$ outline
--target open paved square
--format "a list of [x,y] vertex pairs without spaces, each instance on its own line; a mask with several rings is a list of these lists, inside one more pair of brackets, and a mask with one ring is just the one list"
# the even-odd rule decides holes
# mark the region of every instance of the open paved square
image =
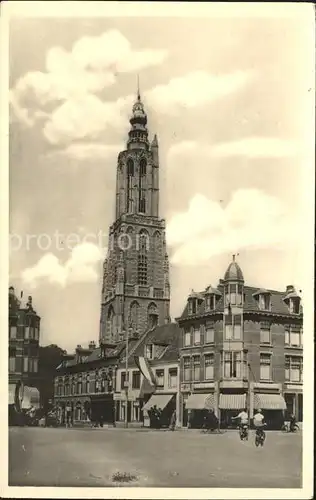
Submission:
[[248,442],[241,442],[236,432],[230,431],[219,434],[204,434],[198,431],[160,431],[140,429],[89,429],[9,428],[9,486],[52,486],[97,487],[120,486],[163,487],[206,487],[301,488],[302,448],[302,433],[292,435],[280,432],[268,432],[264,448],[256,448],[254,444],[254,435],[252,430]]

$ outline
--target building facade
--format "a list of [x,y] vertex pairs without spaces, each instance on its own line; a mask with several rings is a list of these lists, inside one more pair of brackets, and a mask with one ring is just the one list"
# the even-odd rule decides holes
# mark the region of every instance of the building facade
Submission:
[[[180,338],[178,324],[171,323],[147,331],[141,338],[135,338],[130,334],[127,351],[125,342],[118,343],[114,348],[108,348],[105,357],[101,348],[96,348],[92,342],[86,350],[78,345],[75,354],[65,356],[64,362],[58,367],[55,379],[54,394],[54,399],[60,422],[64,425],[66,416],[66,407],[70,407],[74,424],[102,420],[105,424],[116,425],[127,423],[133,425],[149,425],[147,412],[142,409],[149,399],[159,397],[159,403],[166,412],[166,421],[174,409],[179,407],[179,397],[178,343]],[[157,381],[157,389],[154,396],[144,388],[144,378],[135,362],[135,357],[144,356],[150,364]],[[128,368],[126,372],[126,355],[128,351]]]
[[[125,359],[122,359],[117,371],[116,380],[116,388],[114,396],[116,408],[116,418],[118,423],[122,424],[126,423],[137,426],[141,425],[150,426],[148,411],[150,407],[156,404],[163,411],[163,424],[168,425],[173,409],[179,416],[179,352],[180,330],[176,323],[171,323],[155,328],[147,333],[137,345],[129,359],[127,377]],[[156,388],[154,394],[149,390],[143,375],[135,362],[135,358],[144,357],[149,365],[156,383]]]
[[78,345],[73,355],[65,355],[64,360],[57,369],[54,381],[54,401],[59,419],[61,424],[66,424],[66,407],[71,408],[71,415],[72,423],[91,421],[96,421],[103,417],[103,422],[112,423],[115,421],[113,400],[115,377],[115,373],[120,346],[109,351],[106,358],[103,356],[100,348],[96,348],[95,343],[91,342],[87,348]]
[[223,426],[230,426],[232,422],[231,418],[242,408],[248,408],[252,419],[255,408],[262,408],[269,426],[279,428],[286,412],[294,413],[300,422],[303,417],[303,315],[301,300],[293,286],[288,286],[284,292],[256,288],[245,284],[242,271],[234,257],[225,274],[216,288],[210,286],[200,293],[191,292],[182,315],[178,320],[181,329],[182,343],[180,351],[180,371],[181,389],[180,419],[183,425],[188,425],[188,419],[193,427],[199,427],[202,423],[204,409],[213,408]]
[[99,340],[101,344],[114,344],[124,338],[124,333],[129,327],[140,336],[146,329],[170,322],[169,305],[170,300],[169,267],[165,237],[165,221],[159,218],[159,149],[157,136],[149,143],[147,124],[147,118],[139,93],[132,112],[126,149],[118,154],[116,182],[116,200],[115,207],[116,219],[109,229],[108,257],[104,260]]
[[33,307],[31,295],[28,298],[27,304],[23,305],[21,300],[17,298],[14,288],[10,286],[9,291],[9,348],[9,384],[13,385],[20,381],[27,386],[36,386],[38,382],[38,368],[39,350],[40,328],[40,319]]

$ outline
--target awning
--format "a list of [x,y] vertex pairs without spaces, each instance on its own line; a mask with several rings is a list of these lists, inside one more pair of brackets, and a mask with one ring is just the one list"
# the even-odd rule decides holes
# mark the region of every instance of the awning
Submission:
[[159,409],[163,410],[171,400],[172,399],[174,395],[170,394],[154,394],[147,402],[143,407],[143,410],[148,410],[155,405]]
[[286,408],[286,403],[283,397],[279,394],[255,394],[254,397],[254,408],[256,409],[261,408],[259,409],[274,410],[285,410]]
[[27,409],[33,407],[37,409],[40,408],[40,395],[38,389],[34,387],[24,386],[23,398],[22,405],[21,404],[22,409]]
[[15,404],[15,395],[16,385],[14,384],[9,384],[8,404],[10,405]]
[[195,393],[197,394],[191,394],[186,401],[185,406],[186,404],[186,409],[195,410],[210,409],[214,409],[215,405],[215,399],[213,394],[201,394]]
[[230,410],[238,410],[246,408],[246,394],[220,394],[219,408],[221,409]]

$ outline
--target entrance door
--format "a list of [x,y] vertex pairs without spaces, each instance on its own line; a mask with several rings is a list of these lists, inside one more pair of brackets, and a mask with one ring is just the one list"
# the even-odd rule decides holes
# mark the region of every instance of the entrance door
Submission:
[[127,406],[127,421],[130,422],[131,422],[131,416],[132,406],[132,402],[130,401],[128,401]]

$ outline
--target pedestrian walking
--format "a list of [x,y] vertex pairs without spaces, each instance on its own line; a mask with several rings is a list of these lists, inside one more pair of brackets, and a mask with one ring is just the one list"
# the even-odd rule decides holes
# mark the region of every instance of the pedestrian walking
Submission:
[[71,425],[71,413],[72,409],[70,405],[68,404],[67,404],[65,409],[66,415],[66,428],[70,427]]
[[170,426],[169,427],[171,431],[174,431],[175,430],[176,420],[176,410],[174,410],[171,416],[170,422]]

